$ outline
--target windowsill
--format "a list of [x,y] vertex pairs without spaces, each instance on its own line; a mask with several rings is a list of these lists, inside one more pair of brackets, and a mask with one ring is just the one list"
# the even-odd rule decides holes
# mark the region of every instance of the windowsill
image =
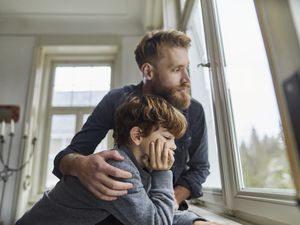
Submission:
[[193,211],[200,215],[209,221],[217,222],[220,223],[228,225],[254,225],[243,221],[237,221],[237,219],[236,218],[232,218],[228,216],[218,215],[220,214],[215,213],[208,209],[204,207],[197,206],[192,204],[189,204],[189,210]]

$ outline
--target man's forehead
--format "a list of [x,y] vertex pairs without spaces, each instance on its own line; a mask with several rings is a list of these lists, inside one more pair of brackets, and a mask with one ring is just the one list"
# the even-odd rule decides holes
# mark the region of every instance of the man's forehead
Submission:
[[188,50],[186,48],[182,47],[176,47],[178,46],[173,47],[167,46],[163,46],[163,47],[159,49],[159,60],[163,61],[167,60],[169,61],[168,64],[176,65],[181,64],[189,64],[189,61],[187,53]]

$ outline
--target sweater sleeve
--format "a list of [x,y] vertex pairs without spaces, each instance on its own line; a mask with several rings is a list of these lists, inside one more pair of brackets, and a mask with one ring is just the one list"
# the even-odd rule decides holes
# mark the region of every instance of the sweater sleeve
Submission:
[[191,134],[191,144],[188,150],[189,154],[189,161],[187,162],[188,170],[184,171],[182,175],[179,178],[175,185],[179,185],[183,186],[187,188],[191,191],[191,198],[196,198],[202,196],[202,185],[206,180],[209,173],[208,146],[207,128],[206,127],[204,110],[200,104],[193,104],[190,110],[189,121],[190,130]]
[[144,224],[146,220],[148,225],[171,225],[173,221],[173,210],[174,202],[172,182],[172,175],[171,171],[154,171],[151,175],[151,188],[147,195],[139,176],[136,172],[131,180],[129,181],[133,183],[134,187],[128,194],[108,204],[106,208],[108,211],[125,225],[139,225]]
[[175,210],[174,216],[173,225],[193,225],[193,222],[198,221],[207,221],[204,218],[191,211],[187,210],[182,211],[178,210]]

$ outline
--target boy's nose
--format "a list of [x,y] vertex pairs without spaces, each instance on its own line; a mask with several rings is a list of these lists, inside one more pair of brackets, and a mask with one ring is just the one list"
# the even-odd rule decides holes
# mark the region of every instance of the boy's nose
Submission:
[[170,145],[170,149],[174,151],[174,149],[175,151],[177,147],[174,140],[172,140]]

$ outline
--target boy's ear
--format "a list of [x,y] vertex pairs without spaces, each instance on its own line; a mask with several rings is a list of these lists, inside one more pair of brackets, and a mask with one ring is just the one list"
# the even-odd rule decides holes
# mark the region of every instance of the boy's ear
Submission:
[[153,73],[154,75],[153,70],[154,69],[153,66],[149,63],[144,63],[141,68],[141,70],[145,79],[148,80],[152,80],[153,78]]
[[135,126],[136,127],[131,128],[130,133],[130,138],[132,142],[136,145],[140,145],[141,141],[142,141],[141,130],[139,127]]

